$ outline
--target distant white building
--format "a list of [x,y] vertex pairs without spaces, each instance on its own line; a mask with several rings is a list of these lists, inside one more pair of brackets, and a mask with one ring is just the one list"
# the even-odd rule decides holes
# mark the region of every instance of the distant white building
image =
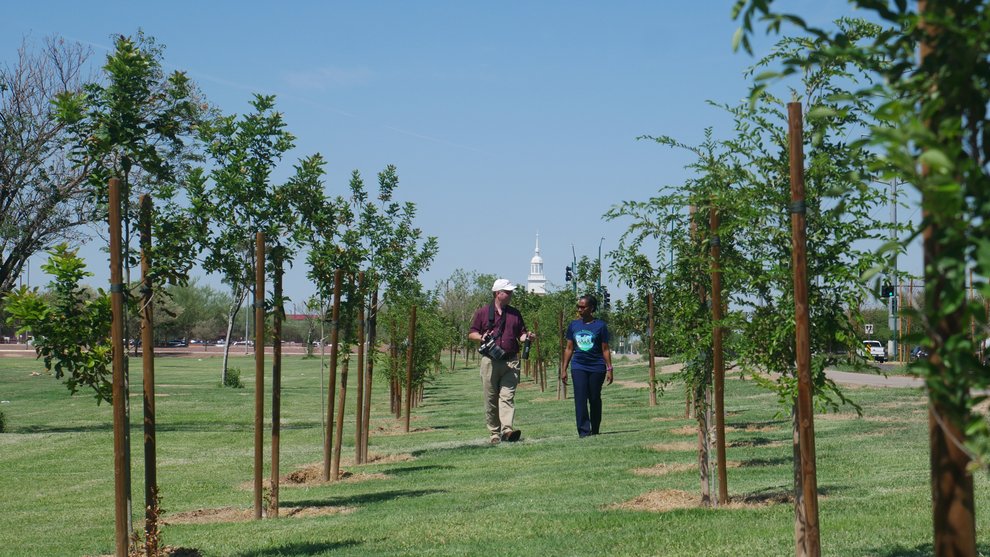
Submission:
[[540,254],[539,235],[537,232],[536,241],[535,253],[530,262],[530,270],[527,283],[527,292],[537,294],[546,294],[546,278],[544,274],[543,264],[543,260]]

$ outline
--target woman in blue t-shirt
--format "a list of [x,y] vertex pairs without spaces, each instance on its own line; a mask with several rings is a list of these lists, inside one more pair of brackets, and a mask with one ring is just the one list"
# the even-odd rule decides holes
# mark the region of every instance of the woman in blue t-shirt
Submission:
[[609,332],[605,322],[592,316],[598,307],[597,299],[591,295],[585,295],[578,299],[577,306],[579,318],[570,323],[566,332],[567,342],[560,379],[567,384],[567,369],[570,364],[572,374],[577,428],[580,437],[599,434],[602,405],[601,393],[603,385],[613,383],[613,369],[609,344]]

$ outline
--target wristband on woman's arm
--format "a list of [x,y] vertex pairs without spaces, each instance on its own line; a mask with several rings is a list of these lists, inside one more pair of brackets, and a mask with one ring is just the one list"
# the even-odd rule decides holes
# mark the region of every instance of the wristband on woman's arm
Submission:
[[613,366],[609,365],[607,367],[607,371],[613,371]]

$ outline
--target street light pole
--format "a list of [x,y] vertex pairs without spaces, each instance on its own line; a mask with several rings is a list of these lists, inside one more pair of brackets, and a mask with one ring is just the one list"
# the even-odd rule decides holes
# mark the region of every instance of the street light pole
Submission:
[[597,286],[596,291],[600,296],[602,287],[601,284],[602,269],[601,264],[601,254],[602,244],[605,238],[606,237],[602,236],[600,241],[598,249],[598,269]]

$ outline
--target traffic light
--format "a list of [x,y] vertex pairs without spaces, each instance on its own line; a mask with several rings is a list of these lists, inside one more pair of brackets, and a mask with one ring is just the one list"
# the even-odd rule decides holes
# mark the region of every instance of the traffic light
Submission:
[[894,288],[889,282],[885,282],[882,287],[882,298],[890,298],[894,297]]
[[567,266],[566,269],[566,275],[565,282],[569,282],[574,279],[573,278],[573,271],[571,266]]
[[611,305],[610,302],[610,293],[603,286],[603,291],[604,309],[609,310]]

